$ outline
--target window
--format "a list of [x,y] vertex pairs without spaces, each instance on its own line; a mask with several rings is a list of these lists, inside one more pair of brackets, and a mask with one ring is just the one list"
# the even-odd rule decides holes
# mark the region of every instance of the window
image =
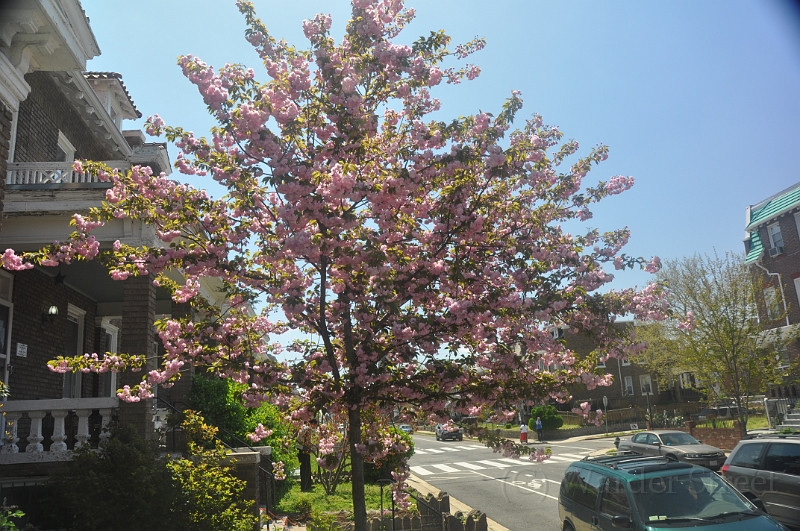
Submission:
[[632,396],[634,395],[634,391],[633,380],[632,376],[625,376],[624,379],[625,392],[627,396]]
[[624,485],[619,481],[613,478],[608,478],[605,483],[601,499],[600,510],[601,514],[611,517],[618,516],[624,516],[631,517],[630,505]]
[[642,444],[646,444],[648,435],[647,433],[639,433],[632,438],[632,442]]
[[772,248],[780,247],[784,246],[779,223],[775,223],[767,227],[770,243]]
[[630,362],[628,358],[627,357],[623,357],[621,362],[622,366],[629,366],[630,364]]
[[800,444],[780,443],[773,443],[769,448],[764,463],[764,469],[775,472],[780,473],[796,475],[800,475]]
[[600,368],[606,368],[606,363],[601,358],[598,362],[597,367]]
[[595,472],[582,469],[578,469],[574,472],[578,472],[572,478],[575,484],[570,486],[573,500],[577,503],[591,509],[595,509],[600,486],[603,480],[603,476]]
[[747,468],[758,469],[760,468],[760,458],[766,443],[756,443],[752,444],[743,444],[731,461],[730,465]]
[[640,387],[642,395],[652,395],[653,393],[652,388],[652,384],[651,379],[649,374],[647,375],[640,375],[639,380],[640,378]]
[[61,131],[59,131],[57,150],[56,162],[67,162],[72,163],[75,158],[75,148]]
[[[70,304],[68,305],[66,335],[64,356],[74,356],[83,352],[84,344],[84,325],[85,311]],[[81,398],[81,372],[68,372],[64,374],[63,387],[63,398]]]
[[767,318],[769,320],[774,320],[780,318],[780,312],[778,294],[776,287],[767,287],[763,292],[765,306]]
[[[117,349],[118,335],[119,331],[118,327],[110,323],[111,317],[103,317],[98,326],[102,327],[104,339],[103,352],[106,353],[117,354]],[[115,397],[117,388],[116,385],[116,373],[110,371],[99,375],[99,396],[104,397]]]

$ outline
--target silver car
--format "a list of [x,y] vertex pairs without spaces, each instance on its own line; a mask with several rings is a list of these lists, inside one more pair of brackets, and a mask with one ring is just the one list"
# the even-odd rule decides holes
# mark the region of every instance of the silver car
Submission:
[[703,444],[687,433],[674,430],[658,430],[638,433],[629,439],[621,439],[619,446],[619,451],[630,451],[646,455],[662,455],[677,460],[705,467],[715,471],[720,469],[726,458],[725,453],[719,448]]

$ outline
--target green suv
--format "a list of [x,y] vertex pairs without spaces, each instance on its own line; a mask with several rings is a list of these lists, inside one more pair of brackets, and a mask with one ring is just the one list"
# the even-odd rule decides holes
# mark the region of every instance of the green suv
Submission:
[[704,531],[772,531],[785,529],[716,474],[705,468],[663,457],[654,457],[625,453],[618,456],[586,458],[569,466],[562,481],[559,496],[559,516],[563,531],[585,531],[608,530],[616,528],[646,530],[667,528],[702,527]]

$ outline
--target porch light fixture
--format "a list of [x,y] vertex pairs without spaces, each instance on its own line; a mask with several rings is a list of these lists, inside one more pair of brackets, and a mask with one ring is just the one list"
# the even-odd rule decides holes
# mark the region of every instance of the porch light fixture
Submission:
[[42,324],[53,324],[58,313],[58,307],[55,305],[51,305],[42,315]]

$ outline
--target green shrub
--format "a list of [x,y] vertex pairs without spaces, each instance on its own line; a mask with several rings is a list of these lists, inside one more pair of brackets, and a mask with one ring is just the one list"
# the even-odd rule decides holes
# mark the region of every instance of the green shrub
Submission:
[[545,430],[555,430],[560,428],[564,423],[563,419],[556,408],[550,404],[533,407],[531,410],[531,416],[529,422],[529,427],[535,430],[537,418],[541,418],[544,431]]

